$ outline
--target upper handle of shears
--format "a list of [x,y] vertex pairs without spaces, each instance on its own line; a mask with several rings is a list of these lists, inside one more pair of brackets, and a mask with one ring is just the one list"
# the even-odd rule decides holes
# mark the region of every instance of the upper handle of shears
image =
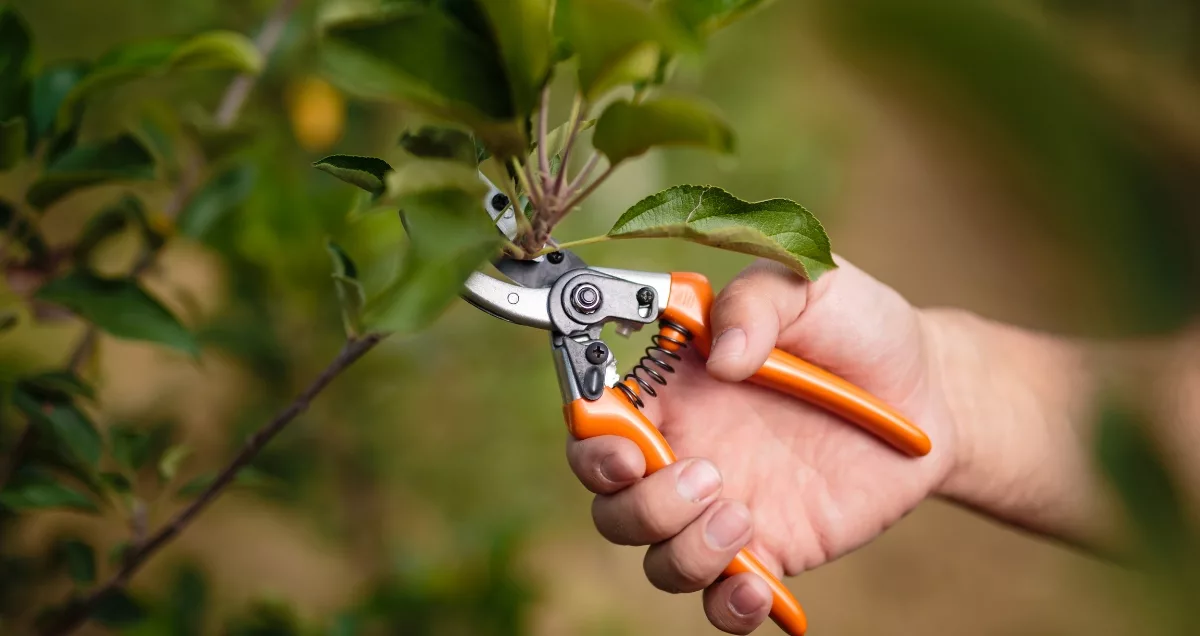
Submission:
[[[875,396],[834,374],[779,349],[774,349],[763,366],[750,378],[751,382],[795,397],[834,413],[872,433],[902,452],[914,456],[923,456],[931,451],[931,441],[922,430],[904,416]],[[670,295],[661,317],[678,324],[692,333],[696,347],[706,358],[710,352],[712,337],[709,316],[713,301],[713,290],[705,276],[694,273],[672,273]]]
[[[605,435],[614,435],[635,441],[646,459],[647,476],[675,462],[676,458],[668,443],[648,419],[622,395],[612,388],[606,388],[598,400],[576,399],[564,405],[564,416],[571,434],[580,440]],[[723,575],[727,577],[751,571],[762,578],[770,587],[773,599],[770,616],[775,623],[790,636],[804,636],[807,626],[807,619],[800,604],[778,578],[747,550],[743,548],[725,569]]]

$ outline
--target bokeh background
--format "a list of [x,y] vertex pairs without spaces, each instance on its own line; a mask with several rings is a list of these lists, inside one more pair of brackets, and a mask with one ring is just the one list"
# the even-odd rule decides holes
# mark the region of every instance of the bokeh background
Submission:
[[[836,251],[922,306],[951,305],[1031,328],[1090,335],[1173,328],[1196,306],[1197,192],[1200,188],[1200,9],[1185,0],[790,1],[774,3],[714,37],[705,58],[684,60],[670,87],[704,96],[724,111],[738,134],[739,154],[728,160],[690,151],[662,151],[625,167],[556,233],[561,240],[603,233],[628,205],[670,184],[712,182],[747,200],[789,196],[812,209],[827,227]],[[333,386],[254,463],[259,484],[233,489],[136,577],[131,589],[152,617],[128,634],[349,634],[358,623],[388,634],[594,636],[711,633],[696,597],[656,592],[641,575],[642,550],[609,546],[590,527],[590,496],[574,481],[563,456],[564,429],[544,334],[502,323],[458,302],[432,330],[383,344]],[[404,235],[394,215],[353,217],[354,189],[310,168],[327,154],[396,155],[395,140],[413,119],[396,108],[352,101],[321,80],[313,24],[320,2],[304,0],[239,121],[253,140],[231,160],[253,179],[246,195],[203,240],[175,239],[143,282],[204,338],[198,362],[151,345],[102,337],[88,372],[100,391],[93,414],[99,425],[168,429],[196,451],[182,470],[190,475],[212,470],[324,366],[343,336],[323,242],[330,236],[381,271],[398,263]],[[875,543],[836,563],[788,582],[811,614],[814,634],[1140,634],[1139,577],[940,502],[928,502]],[[123,42],[223,28],[254,34],[272,0],[16,0],[10,3],[30,21],[42,60],[90,59]],[[139,81],[115,92],[88,116],[97,131],[214,106],[230,75],[218,72]],[[749,261],[741,256],[665,241],[632,241],[581,248],[584,258],[620,268],[702,271],[721,286]],[[102,553],[129,536],[122,518],[47,511],[3,526],[2,550],[36,561],[62,537],[85,536]],[[77,321],[29,323],[0,336],[0,364],[8,377],[61,364],[84,331]],[[3,631],[23,634],[42,605],[60,598],[70,584],[50,576],[21,578],[10,568],[3,586]],[[51,243],[70,243],[89,214],[122,190],[102,187],[56,204],[41,221]],[[635,361],[646,335],[615,341],[619,360]],[[28,175],[0,175],[0,196],[18,197]],[[150,505],[152,526],[165,519],[181,502],[161,498]],[[132,247],[109,246],[113,270],[127,269]],[[147,187],[146,199],[164,201],[170,192]],[[5,305],[19,304],[18,291],[7,289]]]

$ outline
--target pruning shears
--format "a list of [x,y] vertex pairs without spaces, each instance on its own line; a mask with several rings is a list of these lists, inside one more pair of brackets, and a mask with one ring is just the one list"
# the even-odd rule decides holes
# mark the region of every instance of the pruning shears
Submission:
[[[569,250],[558,250],[529,261],[502,257],[492,263],[511,283],[475,271],[466,282],[462,297],[476,307],[500,319],[550,332],[550,353],[555,364],[568,432],[580,439],[614,434],[634,441],[645,455],[648,475],[675,462],[677,457],[656,427],[640,410],[646,397],[653,397],[666,385],[682,350],[692,345],[706,358],[712,346],[709,313],[715,295],[706,277],[695,273],[667,273],[591,267]],[[929,454],[932,443],[921,429],[876,397],[836,375],[777,348],[749,381],[795,397],[831,412],[873,434],[901,452],[914,457]],[[803,609],[787,588],[749,550],[742,550],[723,572],[726,577],[752,571],[768,583],[773,595],[771,619],[790,636],[803,636],[808,625]],[[656,321],[660,327],[644,357],[624,379],[618,374],[616,357],[601,337],[602,327],[613,322],[622,336]],[[513,240],[517,231],[514,206],[494,187],[484,202],[500,232]]]

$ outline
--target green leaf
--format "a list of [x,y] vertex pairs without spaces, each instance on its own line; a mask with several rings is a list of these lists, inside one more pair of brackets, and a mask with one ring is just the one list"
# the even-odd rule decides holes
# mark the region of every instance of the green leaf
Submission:
[[198,108],[185,110],[182,126],[187,135],[195,141],[209,162],[214,164],[247,146],[261,137],[254,125],[241,120],[231,125],[221,125],[214,121],[209,113]]
[[704,36],[709,35],[715,31],[725,27],[756,9],[768,4],[771,0],[658,0],[657,5],[673,15],[692,32]]
[[551,59],[554,48],[551,20],[554,4],[553,0],[479,0],[479,4],[486,14],[491,25],[503,59],[516,114],[527,118],[537,107],[540,91],[550,75]]
[[263,70],[265,63],[262,55],[252,40],[240,33],[232,31],[210,31],[193,37],[182,43],[171,55],[167,62],[169,70],[197,70],[228,69],[247,74],[258,75]]
[[417,157],[427,159],[446,159],[458,161],[473,168],[477,166],[479,161],[474,139],[467,133],[459,129],[426,125],[415,131],[405,131],[402,135],[399,143],[407,152]]
[[[557,157],[564,151],[570,134],[570,124],[569,122],[559,126],[547,134],[547,152],[549,157]],[[581,133],[591,128],[596,125],[597,119],[591,119],[580,122],[577,133]],[[535,141],[531,147],[530,159],[534,159],[537,155],[536,150],[539,146]]]
[[621,216],[607,235],[613,239],[652,237],[678,237],[697,243],[775,260],[784,264],[811,280],[815,280],[823,273],[836,267],[832,259],[829,240],[818,220],[798,203],[783,199],[774,199],[753,203],[742,201],[719,188],[708,186],[683,185],[671,188],[641,200]]
[[35,78],[32,86],[31,105],[32,136],[36,139],[48,138],[54,130],[61,108],[67,97],[89,72],[90,66],[85,63],[75,62],[66,62],[48,66]]
[[101,597],[96,604],[92,615],[93,619],[107,627],[126,627],[140,622],[145,616],[145,609],[124,590],[114,589]]
[[661,54],[667,52],[694,49],[695,43],[674,22],[642,4],[631,0],[560,0],[555,17],[557,31],[569,41],[578,59],[579,85],[587,100],[593,102],[613,88],[653,78],[657,71]]
[[13,404],[44,431],[60,442],[74,457],[92,467],[98,464],[102,448],[102,441],[95,426],[86,415],[69,400],[54,400],[32,394],[19,384],[13,395]]
[[143,205],[137,197],[126,195],[114,204],[108,206],[90,218],[82,230],[73,253],[73,257],[79,267],[87,268],[90,254],[104,242],[110,238],[122,233],[131,226],[139,231],[148,249],[155,250],[163,244],[165,239],[150,223]]
[[96,571],[95,554],[91,545],[78,540],[67,540],[57,545],[58,557],[66,566],[69,575],[75,583],[84,585],[94,583],[96,579]]
[[637,104],[622,100],[611,104],[600,117],[592,142],[595,148],[604,154],[613,165],[644,153],[653,146],[692,146],[705,148],[724,153],[732,153],[734,145],[733,133],[726,123],[708,107],[692,100],[673,98],[665,98]]
[[128,494],[132,492],[132,484],[127,476],[121,473],[111,472],[104,472],[100,473],[100,481],[109,489],[119,494]]
[[339,301],[345,332],[352,337],[357,337],[361,332],[361,322],[362,312],[366,302],[365,292],[362,285],[357,279],[357,267],[347,253],[338,244],[328,240],[326,247],[331,258],[333,271],[332,276]]
[[205,237],[224,217],[244,203],[252,194],[257,176],[257,167],[253,164],[247,163],[230,167],[213,177],[194,195],[178,218],[176,229],[180,235],[198,239]]
[[[252,467],[245,467],[238,471],[231,485],[253,488],[258,488],[276,485],[276,480],[268,475]],[[189,497],[199,495],[207,489],[214,483],[216,478],[216,474],[205,474],[194,477],[177,491],[176,496]]]
[[189,565],[181,568],[177,574],[170,598],[169,612],[172,636],[202,636],[208,602],[208,583],[203,570],[195,566]]
[[155,162],[162,169],[162,178],[167,181],[173,181],[178,178],[179,166],[179,152],[176,147],[175,139],[166,127],[174,127],[174,122],[166,119],[173,115],[166,115],[161,110],[141,116],[137,122],[129,128],[129,132],[138,138],[154,158]]
[[480,190],[449,188],[405,195],[399,201],[409,227],[410,245],[405,255],[403,269],[397,280],[379,294],[368,301],[365,314],[365,323],[370,330],[407,333],[424,328],[440,315],[459,294],[466,278],[499,249],[501,238],[480,204],[485,191],[480,180],[476,179]]
[[388,174],[392,172],[391,165],[379,158],[344,155],[333,155],[317,161],[312,165],[317,169],[332,175],[346,182],[356,186],[376,196],[382,194],[386,188],[386,179]]
[[347,91],[366,98],[395,101],[437,116],[467,125],[498,155],[511,156],[522,152],[526,145],[499,55],[492,43],[436,9],[415,3],[405,3],[387,10],[367,14],[348,15],[326,21],[321,57],[321,63],[328,77]]
[[43,286],[36,294],[36,298],[64,306],[108,333],[119,338],[150,341],[169,346],[194,356],[200,355],[194,336],[164,306],[142,289],[136,281],[125,279],[106,279],[76,270]]
[[129,541],[123,540],[113,545],[110,549],[108,555],[108,562],[112,565],[116,566],[122,564],[127,557],[131,554],[133,547]]
[[47,479],[40,482],[11,485],[0,493],[0,505],[16,512],[60,508],[89,512],[99,512],[98,507],[88,496],[61,483]]
[[66,400],[74,396],[82,396],[90,399],[94,397],[94,389],[71,371],[67,370],[46,372],[21,379],[18,384],[21,389],[35,396],[57,400]]
[[66,122],[76,118],[82,102],[98,92],[135,79],[166,74],[175,71],[227,69],[243,73],[258,74],[263,66],[263,59],[251,40],[236,32],[213,31],[182,40],[178,39],[141,42],[112,50],[100,58],[91,70],[66,97],[59,112],[59,128],[65,127]]
[[0,171],[10,170],[20,164],[26,153],[27,143],[27,127],[25,118],[16,117],[9,120],[0,122]]
[[[456,161],[440,159],[423,160],[407,162],[397,171],[387,176],[386,183],[386,202],[396,202],[409,196],[444,190],[457,190],[476,195],[481,202],[487,189],[475,168],[466,166]],[[486,213],[481,207],[478,211],[487,219]]]
[[141,469],[154,453],[154,436],[147,431],[143,431],[128,425],[117,425],[108,428],[108,448],[117,464],[134,474]]
[[14,10],[6,6],[0,6],[0,121],[6,121],[26,114],[29,88],[29,71],[32,49],[32,37],[28,26],[22,17]]
[[167,448],[159,462],[158,470],[160,478],[165,482],[169,482],[174,478],[183,462],[189,457],[192,451],[189,447],[182,445],[177,445]]
[[[11,228],[11,241],[23,247],[27,254],[27,263],[36,267],[44,266],[49,263],[50,252],[41,232],[35,223],[25,217],[15,205],[0,199],[0,227]],[[13,215],[18,215],[18,219],[13,219]]]
[[43,209],[75,191],[84,188],[110,182],[153,179],[155,175],[153,157],[137,138],[131,135],[124,135],[114,139],[75,146],[49,164],[27,193],[27,201],[36,208]]

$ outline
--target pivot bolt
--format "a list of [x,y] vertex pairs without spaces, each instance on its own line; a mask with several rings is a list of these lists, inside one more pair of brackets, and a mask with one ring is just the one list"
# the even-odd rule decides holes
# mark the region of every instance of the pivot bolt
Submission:
[[564,253],[556,251],[551,253],[547,254],[547,258],[551,264],[560,264],[564,259]]
[[501,211],[505,209],[509,206],[510,201],[509,197],[502,193],[496,193],[491,199],[490,204],[495,211]]
[[649,306],[653,304],[655,298],[655,294],[654,290],[648,287],[644,287],[639,289],[636,295],[637,302],[642,306]]
[[608,358],[609,352],[607,346],[601,342],[593,342],[586,350],[585,355],[588,362],[594,365],[598,365],[604,363]]
[[573,290],[571,300],[575,309],[585,314],[590,314],[595,313],[602,303],[602,296],[600,290],[594,285],[589,283],[585,283],[578,286]]

